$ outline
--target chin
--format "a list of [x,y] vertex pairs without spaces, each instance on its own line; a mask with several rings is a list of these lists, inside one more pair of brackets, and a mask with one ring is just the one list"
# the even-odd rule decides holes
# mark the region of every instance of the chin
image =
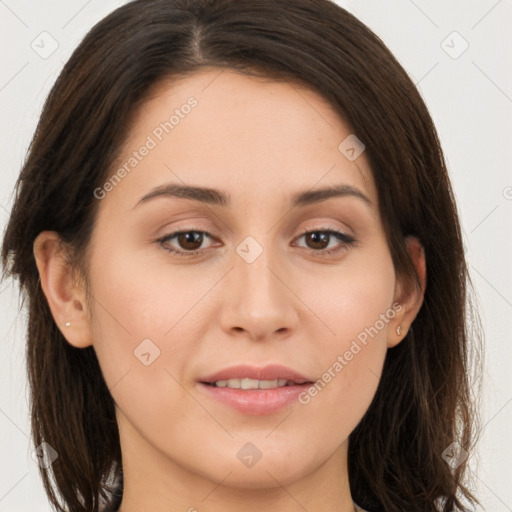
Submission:
[[[215,482],[223,481],[223,485],[230,487],[244,489],[262,489],[279,488],[284,485],[288,485],[302,478],[322,464],[322,460],[312,460],[299,457],[300,449],[296,450],[294,456],[290,456],[287,450],[278,450],[274,447],[262,450],[261,458],[251,465],[244,464],[238,457],[234,460],[224,456],[209,467],[205,469],[203,476]],[[244,459],[242,452],[240,459]]]
[[[281,471],[277,469],[271,463],[267,466],[260,466],[258,470],[256,467],[250,468],[235,468],[229,476],[223,483],[225,486],[241,489],[261,490],[264,489],[281,488],[301,479],[306,471],[297,470]],[[227,473],[221,476],[219,474],[215,481],[218,481],[226,476]]]

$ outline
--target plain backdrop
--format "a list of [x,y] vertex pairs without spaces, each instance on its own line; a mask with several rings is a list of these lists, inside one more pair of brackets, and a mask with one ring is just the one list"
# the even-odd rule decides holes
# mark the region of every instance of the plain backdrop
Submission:
[[[481,315],[486,338],[482,429],[477,453],[470,457],[472,481],[486,512],[512,511],[512,490],[509,466],[512,455],[512,271],[512,170],[512,23],[512,0],[359,0],[340,0],[340,4],[352,12],[381,37],[417,84],[434,118],[446,156],[462,219],[468,261],[481,309]],[[1,159],[0,174],[0,228],[4,229],[12,203],[12,191],[45,99],[63,65],[84,35],[95,23],[124,2],[99,0],[48,0],[41,2],[22,0],[0,0],[0,39],[1,57],[0,92],[1,111],[0,128]],[[12,281],[0,284],[0,512],[45,512],[50,510],[31,451],[25,364],[25,312],[21,310],[18,295]]]

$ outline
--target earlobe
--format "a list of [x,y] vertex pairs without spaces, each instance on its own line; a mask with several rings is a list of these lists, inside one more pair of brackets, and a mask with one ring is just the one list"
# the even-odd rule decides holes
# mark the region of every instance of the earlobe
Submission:
[[40,278],[41,287],[47,301],[53,317],[57,325],[69,343],[77,348],[83,348],[92,345],[86,305],[85,291],[82,285],[76,282],[65,253],[58,233],[51,231],[44,231],[39,234],[34,242],[33,250]]
[[394,318],[394,327],[390,330],[388,338],[388,348],[394,347],[404,339],[419,311],[423,303],[424,294],[426,286],[426,265],[425,252],[419,240],[415,237],[409,236],[405,241],[407,250],[416,271],[417,279],[406,282],[401,281],[397,284],[395,292],[395,301],[401,305],[401,309]]

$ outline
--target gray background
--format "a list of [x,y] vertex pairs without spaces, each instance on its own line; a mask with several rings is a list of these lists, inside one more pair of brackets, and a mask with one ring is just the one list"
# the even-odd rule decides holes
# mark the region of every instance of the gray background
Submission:
[[[462,219],[468,261],[479,301],[486,338],[482,429],[478,452],[470,457],[472,483],[487,512],[512,511],[512,490],[509,466],[512,453],[512,371],[512,283],[510,267],[512,248],[511,228],[512,206],[512,104],[511,41],[512,0],[434,0],[341,0],[340,4],[355,14],[382,38],[418,85],[436,123],[447,159]],[[4,228],[12,200],[12,190],[45,98],[65,61],[88,30],[99,20],[123,2],[91,0],[51,1],[0,0],[0,42],[1,54],[0,97],[1,106],[0,137],[2,163],[0,175],[0,227]],[[37,465],[31,457],[27,400],[27,384],[24,363],[24,338],[26,317],[13,284],[6,281],[0,288],[0,512],[50,511],[39,477]]]

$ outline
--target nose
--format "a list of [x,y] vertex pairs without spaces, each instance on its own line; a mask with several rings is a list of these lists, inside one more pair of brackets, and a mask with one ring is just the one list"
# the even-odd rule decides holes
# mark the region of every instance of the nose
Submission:
[[[242,251],[234,256],[234,267],[223,282],[223,296],[221,318],[222,329],[229,334],[255,341],[262,341],[278,337],[282,339],[288,337],[296,331],[299,319],[299,313],[300,301],[292,290],[293,286],[291,275],[282,264],[280,266],[277,258],[272,256],[271,250],[263,249],[261,253],[253,262],[250,258],[244,259]],[[256,249],[252,245],[251,250]]]

